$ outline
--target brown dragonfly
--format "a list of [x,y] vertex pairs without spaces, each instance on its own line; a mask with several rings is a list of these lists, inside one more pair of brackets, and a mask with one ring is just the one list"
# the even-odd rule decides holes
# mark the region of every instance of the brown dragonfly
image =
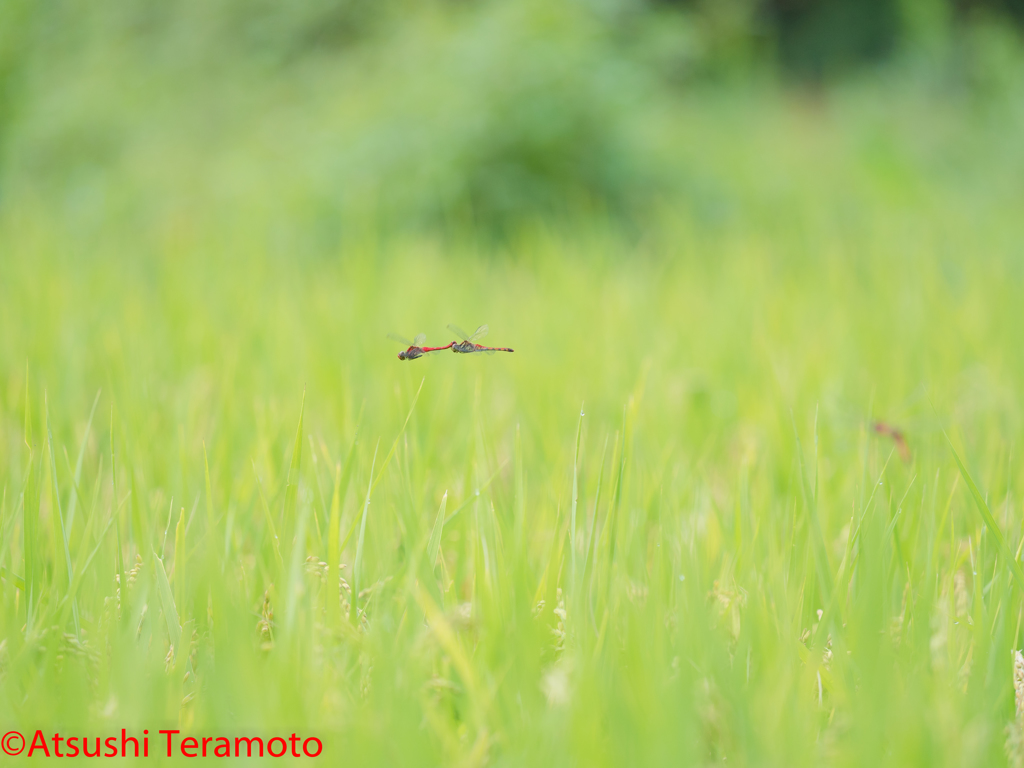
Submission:
[[903,432],[899,429],[883,421],[876,421],[873,425],[873,429],[875,433],[892,439],[901,458],[906,463],[911,462],[911,454]]

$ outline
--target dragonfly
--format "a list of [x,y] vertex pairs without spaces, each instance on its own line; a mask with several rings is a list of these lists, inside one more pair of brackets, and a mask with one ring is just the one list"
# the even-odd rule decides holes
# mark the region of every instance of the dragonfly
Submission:
[[456,342],[453,341],[444,346],[438,347],[425,347],[426,337],[423,333],[417,335],[412,342],[401,336],[391,333],[388,337],[408,347],[406,349],[398,353],[398,359],[403,360],[411,360],[419,358],[428,353],[446,350],[453,347]]
[[873,424],[873,429],[877,434],[891,438],[893,440],[902,460],[906,463],[911,462],[911,454],[904,435],[901,430],[885,422],[878,421]]
[[477,343],[475,343],[487,335],[489,329],[486,324],[481,326],[471,335],[467,334],[457,326],[453,325],[447,327],[464,341],[452,344],[452,351],[456,353],[465,353],[482,352],[493,353],[497,351],[511,352],[515,351],[510,348],[484,346]]

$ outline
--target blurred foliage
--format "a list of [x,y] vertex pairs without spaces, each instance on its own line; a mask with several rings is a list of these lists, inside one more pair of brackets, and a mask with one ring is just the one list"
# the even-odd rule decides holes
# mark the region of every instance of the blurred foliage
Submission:
[[[610,15],[571,3],[499,3],[462,6],[440,3],[414,8],[401,3],[313,2],[290,5],[186,2],[171,7],[127,2],[99,9],[83,3],[55,3],[23,13],[20,33],[5,45],[7,102],[3,122],[15,136],[6,144],[6,181],[73,191],[83,182],[94,201],[110,175],[139,171],[165,191],[177,186],[173,178],[184,167],[205,168],[207,183],[248,177],[236,167],[217,172],[249,140],[238,156],[266,155],[265,172],[275,173],[277,159],[302,168],[300,186],[321,190],[325,210],[381,213],[409,223],[478,220],[488,225],[592,205],[625,213],[658,184],[658,172],[641,134],[663,89],[657,66],[670,67],[681,55],[659,55],[657,45],[641,56],[620,41]],[[176,157],[175,168],[161,168],[160,154]],[[192,194],[203,179],[190,179],[180,194]],[[666,29],[647,26],[648,34],[665,36]]]
[[700,147],[680,147],[690,120],[687,95],[723,85],[754,90],[791,77],[821,79],[899,53],[902,70],[934,90],[997,102],[1018,88],[1021,59],[1011,3],[951,4],[941,0],[743,0],[668,2],[645,0],[474,1],[312,0],[290,3],[185,0],[163,5],[127,0],[98,5],[77,0],[0,1],[0,199],[37,194],[85,221],[128,215],[153,223],[187,209],[264,208],[269,218],[301,215],[316,240],[331,244],[352,227],[505,232],[526,222],[595,215],[635,224],[666,199],[681,203],[700,217],[718,209],[715,175],[701,176]]
[[778,26],[779,48],[785,62],[795,70],[818,74],[830,67],[843,67],[855,62],[882,58],[890,54],[895,47],[900,33],[901,19],[899,3],[892,0],[818,0],[814,3],[803,0],[777,0],[769,4],[775,12]]

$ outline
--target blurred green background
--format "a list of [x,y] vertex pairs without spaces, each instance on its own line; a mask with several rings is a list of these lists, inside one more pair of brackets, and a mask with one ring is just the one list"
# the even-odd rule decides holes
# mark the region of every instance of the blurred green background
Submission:
[[[1024,6],[1017,0],[492,0],[115,1],[0,0],[0,727],[96,735],[173,726],[197,735],[296,732],[323,737],[326,761],[371,765],[1022,765],[1024,676],[1015,681],[1010,650],[1022,646],[1020,576],[1024,355],[1018,332],[1024,275]],[[388,331],[449,342],[448,323],[492,326],[487,340],[516,352],[398,362]],[[942,433],[948,433],[981,491],[974,499]],[[904,432],[908,458],[874,424],[879,418]]]
[[[864,167],[888,187],[905,188],[988,161],[1012,178],[1019,156],[1012,139],[1019,122],[1021,6],[1014,0],[794,0],[507,2],[433,2],[310,0],[285,5],[271,2],[86,3],[4,0],[0,50],[0,133],[4,199],[8,208],[29,196],[41,196],[77,225],[123,217],[149,231],[180,216],[228,218],[258,214],[268,228],[290,229],[299,252],[332,252],[353,232],[411,230],[480,235],[568,217],[605,217],[640,229],[660,207],[714,223],[787,192],[772,162],[803,147],[772,134],[780,110],[812,129],[844,133],[854,145],[834,159]],[[989,149],[965,163],[964,154],[981,145]]]

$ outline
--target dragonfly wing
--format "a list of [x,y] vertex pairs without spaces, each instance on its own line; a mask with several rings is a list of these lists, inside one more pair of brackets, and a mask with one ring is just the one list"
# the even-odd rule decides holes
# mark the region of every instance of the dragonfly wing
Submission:
[[488,324],[484,324],[479,326],[472,336],[468,340],[475,343],[486,336],[489,330]]
[[447,328],[454,333],[459,337],[465,341],[469,341],[470,339],[468,335],[460,328],[453,324],[449,324]]
[[413,342],[415,346],[421,347],[425,345],[426,341],[426,337],[424,333],[420,333],[414,338]]
[[406,346],[413,346],[413,343],[406,338],[397,334],[392,333],[388,333],[387,336],[390,339],[398,342]]

